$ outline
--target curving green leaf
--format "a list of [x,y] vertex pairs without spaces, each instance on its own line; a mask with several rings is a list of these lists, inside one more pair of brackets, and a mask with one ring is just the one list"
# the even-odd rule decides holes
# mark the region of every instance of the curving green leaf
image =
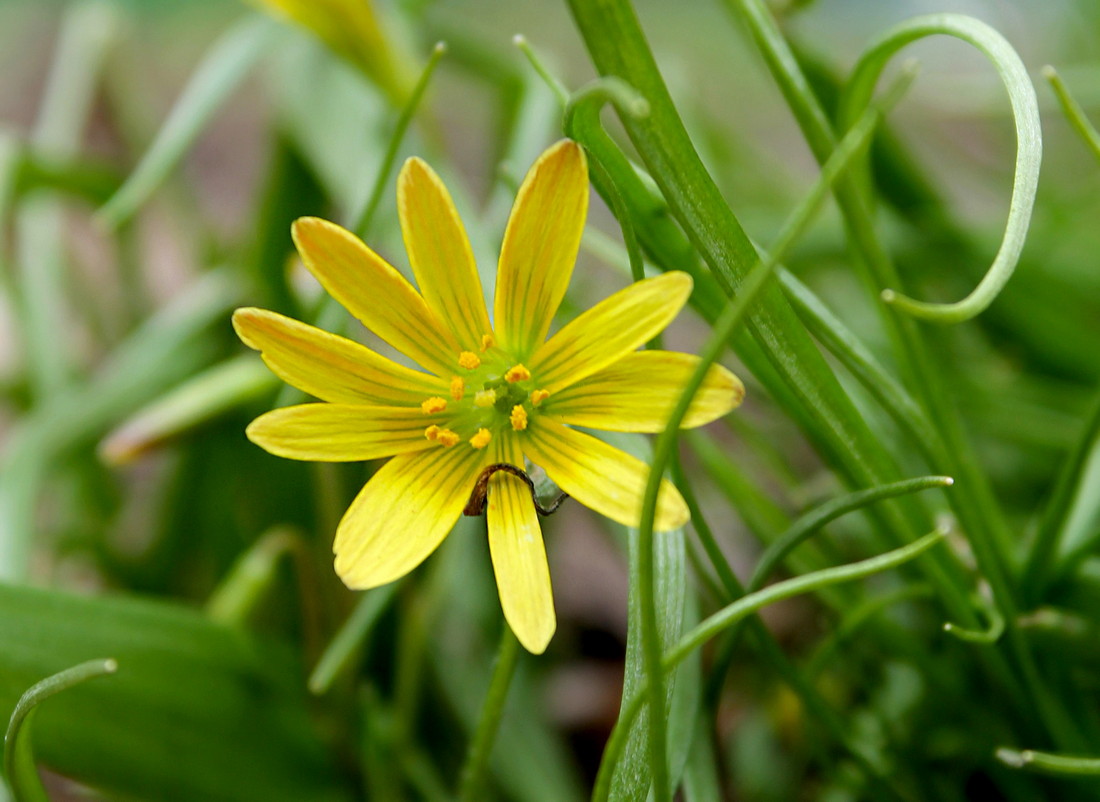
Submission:
[[0,585],[0,711],[15,708],[24,689],[43,676],[103,654],[111,654],[124,669],[110,682],[76,686],[36,714],[32,745],[39,761],[55,771],[118,796],[143,799],[236,801],[257,800],[347,800],[351,794],[310,724],[299,669],[279,647],[259,641],[243,632],[213,623],[197,611],[170,604],[125,598],[86,598],[37,589]]

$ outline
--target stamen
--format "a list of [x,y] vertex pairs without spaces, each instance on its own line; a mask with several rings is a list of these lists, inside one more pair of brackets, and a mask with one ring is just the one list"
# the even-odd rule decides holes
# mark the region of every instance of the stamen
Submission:
[[436,439],[439,443],[446,447],[451,447],[457,444],[461,439],[458,434],[448,429],[441,429],[438,433]]
[[484,334],[481,339],[481,349],[482,353],[487,351],[495,346],[495,337],[491,334]]
[[521,431],[526,429],[528,424],[528,417],[526,409],[521,405],[515,405],[512,410],[510,416],[510,422],[514,431]]
[[474,400],[475,406],[485,408],[492,406],[495,402],[497,397],[495,389],[478,391],[475,395]]
[[469,442],[472,447],[476,449],[483,449],[488,445],[491,439],[491,434],[489,430],[485,428],[480,428],[475,435],[470,438]]
[[549,397],[550,393],[543,389],[538,389],[531,392],[530,398],[532,406],[536,407]]
[[437,440],[441,431],[442,431],[440,426],[434,424],[427,427],[424,433],[427,440],[432,441]]
[[518,364],[506,370],[504,377],[507,382],[513,383],[530,379],[531,375],[529,370],[523,364]]
[[450,389],[451,397],[456,401],[460,401],[464,397],[465,387],[463,379],[460,377],[456,376],[451,378]]
[[473,370],[479,367],[481,363],[480,359],[475,353],[468,351],[462,351],[459,356],[458,362],[461,367],[467,370]]
[[431,397],[421,403],[421,409],[424,414],[432,414],[441,412],[445,410],[447,406],[447,400],[441,397]]

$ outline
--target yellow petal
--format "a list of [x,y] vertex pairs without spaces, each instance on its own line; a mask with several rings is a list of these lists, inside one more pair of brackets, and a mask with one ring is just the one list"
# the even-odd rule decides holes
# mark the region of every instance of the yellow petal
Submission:
[[557,391],[593,374],[633,351],[666,327],[677,314],[690,295],[692,284],[691,276],[681,272],[671,272],[635,283],[604,300],[570,322],[539,348],[531,361],[531,372],[538,377],[539,386],[553,394]]
[[487,457],[486,451],[467,448],[437,448],[422,452],[396,456],[380,468],[361,491],[344,516],[337,530],[334,547],[336,572],[350,589],[364,589],[379,586],[400,578],[417,566],[434,550],[454,526],[466,503]]
[[[526,432],[522,447],[530,459],[544,469],[549,477],[571,496],[584,505],[626,526],[639,525],[642,498],[649,471],[648,465],[592,436],[567,428],[540,415],[533,418]],[[683,526],[689,519],[689,511],[679,491],[668,480],[661,480],[654,530],[664,531]]]
[[312,403],[276,409],[261,416],[252,422],[245,432],[249,439],[272,454],[291,459],[336,462],[369,460],[438,446],[425,438],[424,432],[431,419],[419,410],[410,408],[320,403]]
[[434,373],[451,375],[459,349],[449,327],[439,321],[424,300],[402,275],[352,234],[336,224],[316,218],[299,218],[292,227],[293,238],[305,264],[327,291],[368,328],[399,351]]
[[477,351],[484,337],[491,330],[481,285],[469,241],[451,198],[442,182],[425,162],[417,158],[410,158],[404,165],[398,179],[398,210],[404,240],[412,268],[424,299],[439,319],[450,326],[462,348],[471,351]]
[[[562,423],[612,431],[641,432],[659,432],[665,428],[668,418],[700,360],[695,355],[648,350],[631,353],[598,372],[550,396],[540,409]],[[720,365],[711,365],[685,417],[681,429],[700,426],[724,415],[740,404],[744,396],[744,386],[735,375]]]
[[[542,654],[557,629],[549,570],[540,526],[528,486],[516,477],[499,470],[492,476],[488,489],[487,524],[490,551],[504,616],[520,643],[532,654]],[[524,462],[522,453],[514,437],[502,437],[497,452],[496,462],[506,462],[522,467]]]
[[242,341],[251,348],[261,351],[265,363],[284,381],[318,398],[335,403],[359,403],[404,406],[419,405],[423,398],[441,394],[444,385],[438,378],[394,363],[360,344],[267,310],[244,308],[233,313],[233,324]]
[[569,140],[562,140],[543,153],[529,171],[517,195],[504,236],[499,262],[494,307],[496,334],[501,346],[519,360],[525,360],[545,338],[571,277],[587,213],[588,179],[586,159],[579,145]]
[[372,0],[250,0],[255,5],[259,5],[274,14],[288,19],[310,30],[335,52],[359,68],[395,100],[398,106],[403,105],[412,85],[408,69],[395,51],[381,26]]

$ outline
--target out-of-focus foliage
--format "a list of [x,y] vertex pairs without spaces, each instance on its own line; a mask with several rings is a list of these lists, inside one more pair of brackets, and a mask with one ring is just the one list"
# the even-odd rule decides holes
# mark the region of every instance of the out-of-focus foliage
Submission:
[[[1053,3],[655,2],[504,3],[492,0],[21,2],[0,3],[0,710],[6,720],[29,689],[5,766],[39,766],[50,799],[452,799],[466,775],[484,777],[484,798],[551,801],[584,798],[599,781],[614,799],[761,800],[1094,799],[1100,731],[1097,696],[1100,517],[1100,271],[1100,169],[1088,120],[1100,121],[1100,9],[1090,0]],[[736,297],[759,290],[715,354],[747,380],[744,408],[681,441],[670,469],[694,514],[688,529],[654,536],[618,530],[570,503],[545,522],[559,626],[546,654],[493,671],[502,623],[482,519],[463,518],[431,562],[394,586],[352,595],[332,573],[331,538],[341,515],[376,465],[289,463],[258,450],[242,434],[256,414],[302,400],[242,349],[228,321],[237,305],[270,308],[388,349],[321,294],[296,261],[289,224],[303,214],[340,221],[406,272],[392,186],[401,158],[423,155],[451,188],[488,290],[510,205],[526,164],[567,132],[587,147],[595,198],[562,321],[644,273],[686,269],[696,280],[691,303],[661,347],[702,353]],[[980,315],[953,325],[920,323],[882,302],[883,289],[938,303],[960,300],[978,284],[998,250],[1010,204],[1018,122],[994,67],[961,39],[985,44],[1008,77],[1020,113],[1035,85],[1043,162],[1027,236],[1011,279]],[[792,225],[844,130],[852,69],[873,41],[886,49],[928,32],[889,60],[879,99],[912,55],[920,76],[877,125],[868,167],[830,175],[822,213]],[[723,619],[779,579],[808,594],[734,626]],[[600,761],[616,723],[652,687],[664,700],[613,736],[619,760]],[[657,632],[666,652],[686,637],[691,657],[653,684]],[[786,252],[776,278],[753,286],[758,244]],[[949,537],[904,565],[896,550],[939,526]],[[114,660],[118,671],[77,683],[67,671],[90,660]],[[853,582],[885,564],[829,570],[889,552],[890,570]],[[482,719],[482,700],[504,692],[501,717]],[[1051,91],[1049,63],[1079,107]],[[641,456],[653,451],[633,436],[616,444]]]

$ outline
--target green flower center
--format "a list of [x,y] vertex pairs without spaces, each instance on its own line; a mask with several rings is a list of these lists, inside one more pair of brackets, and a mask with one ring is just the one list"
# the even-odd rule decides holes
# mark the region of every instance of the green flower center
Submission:
[[483,338],[484,349],[480,355],[466,350],[457,356],[455,373],[452,377],[450,398],[430,397],[420,405],[429,422],[425,430],[425,437],[445,447],[453,446],[465,440],[473,447],[479,449],[487,446],[495,434],[509,430],[520,432],[526,429],[530,418],[550,393],[536,387],[536,380],[525,366],[494,345],[490,334]]

